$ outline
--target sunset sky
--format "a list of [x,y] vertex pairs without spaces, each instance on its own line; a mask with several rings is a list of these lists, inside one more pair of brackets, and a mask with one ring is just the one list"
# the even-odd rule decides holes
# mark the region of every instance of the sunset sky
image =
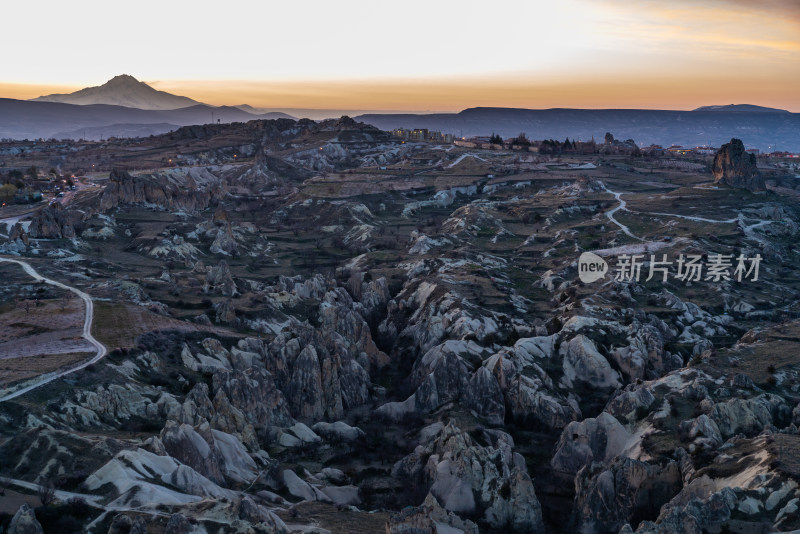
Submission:
[[0,97],[27,98],[102,84],[114,75],[127,73],[157,88],[215,105],[247,103],[257,107],[440,111],[459,110],[471,106],[688,109],[711,104],[749,103],[800,111],[800,3],[796,0],[726,0],[688,1],[563,0],[533,1],[408,0],[401,2],[370,0],[241,1],[237,2],[143,0],[135,4],[92,0],[48,1],[40,2],[4,2],[0,10],[4,22],[0,43],[4,52],[0,83]]

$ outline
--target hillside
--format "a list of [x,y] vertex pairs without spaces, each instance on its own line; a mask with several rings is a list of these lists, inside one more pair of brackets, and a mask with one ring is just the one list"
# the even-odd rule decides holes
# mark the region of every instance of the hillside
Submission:
[[720,145],[730,139],[732,131],[739,132],[747,145],[765,150],[776,147],[780,150],[800,152],[800,113],[758,113],[722,110],[714,111],[689,111],[614,109],[595,110],[554,108],[541,110],[506,108],[468,108],[458,113],[420,114],[360,114],[356,119],[386,130],[397,128],[425,128],[463,136],[487,136],[494,132],[504,137],[513,137],[524,131],[530,139],[565,138],[587,140],[591,138],[602,139],[607,131],[620,139],[632,138],[641,145],[659,144],[666,147],[675,144],[686,146]]
[[190,98],[157,90],[129,75],[122,74],[113,78],[101,86],[90,87],[68,94],[52,94],[32,99],[32,101],[65,103],[79,105],[103,104],[148,110],[172,110],[202,104]]
[[[255,115],[234,107],[214,107],[202,104],[171,110],[147,110],[104,104],[79,105],[51,102],[0,99],[0,138],[27,139],[58,137],[62,136],[72,138],[85,136],[83,130],[87,129],[86,138],[98,138],[107,132],[103,128],[115,125],[125,124],[128,131],[137,134],[138,129],[133,129],[131,125],[141,125],[166,124],[182,126],[187,125],[207,124],[218,121],[222,123],[243,122],[258,119],[267,119],[290,118],[289,115],[277,112],[260,115]],[[89,132],[94,132],[99,137],[90,137]]]

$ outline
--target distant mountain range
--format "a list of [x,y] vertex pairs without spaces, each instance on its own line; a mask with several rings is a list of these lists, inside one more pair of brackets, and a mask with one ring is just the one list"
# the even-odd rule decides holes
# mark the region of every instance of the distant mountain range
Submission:
[[728,105],[721,105],[703,106],[695,109],[694,111],[717,111],[740,112],[756,112],[779,113],[790,113],[789,111],[780,109],[760,106],[747,104],[732,104]]
[[[595,110],[558,108],[541,110],[479,107],[452,113],[419,114],[374,112],[357,115],[356,119],[384,130],[399,128],[425,128],[466,137],[496,133],[509,138],[523,132],[531,139],[602,139],[606,131],[621,139],[631,138],[641,145],[658,144],[665,146],[676,144],[685,146],[710,145],[719,146],[733,137],[740,137],[747,146],[767,150],[784,150],[800,152],[800,114],[778,109],[746,104],[704,106],[690,111],[618,109]],[[317,120],[351,113],[345,110],[287,109],[275,110],[260,109],[246,104],[216,107],[198,102],[190,98],[159,91],[129,75],[118,75],[101,86],[86,88],[70,94],[53,94],[26,101],[0,98],[0,138],[81,138],[134,137],[165,133],[180,126],[218,122],[244,122],[256,119],[307,117]]]
[[202,103],[184,96],[180,96],[157,90],[129,75],[124,74],[116,76],[101,86],[85,88],[69,94],[52,94],[32,99],[32,101],[53,102],[80,105],[102,104],[127,107],[145,110],[171,110],[199,105]]
[[[104,127],[118,128],[121,124],[130,131],[132,125],[151,125],[151,130],[146,135],[153,133],[164,133],[164,125],[182,126],[213,123],[218,121],[223,123],[242,122],[259,119],[294,118],[284,113],[251,114],[237,108],[228,106],[214,107],[202,104],[171,110],[146,110],[120,106],[100,104],[80,105],[51,102],[0,99],[0,138],[30,139],[43,138],[76,138],[97,139],[108,136]],[[147,130],[139,130],[143,133]]]
[[138,137],[161,134],[183,126],[199,124],[241,122],[260,119],[295,118],[290,115],[280,112],[260,113],[252,107],[248,110],[230,106],[215,107],[198,102],[190,98],[157,90],[129,75],[118,75],[101,86],[86,88],[70,94],[53,94],[29,100],[0,99],[0,138],[30,139],[43,138],[101,139],[111,137]]
[[417,114],[359,114],[355,119],[385,130],[397,128],[425,128],[466,137],[485,136],[495,133],[507,138],[523,132],[531,139],[559,139],[602,140],[606,132],[610,132],[618,139],[633,139],[640,145],[720,146],[734,137],[741,138],[747,146],[771,151],[776,150],[800,152],[800,114],[748,105],[712,106],[691,111],[616,109],[595,110],[558,108],[541,110],[479,107],[467,109],[457,113]]

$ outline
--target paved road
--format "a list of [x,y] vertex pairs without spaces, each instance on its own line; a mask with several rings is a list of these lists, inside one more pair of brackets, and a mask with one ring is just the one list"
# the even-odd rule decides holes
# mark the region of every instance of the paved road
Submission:
[[106,347],[91,335],[91,328],[93,317],[93,303],[90,296],[76,288],[64,284],[60,282],[43,277],[31,266],[26,262],[15,259],[0,257],[0,262],[13,263],[21,266],[26,273],[37,281],[43,281],[48,284],[70,291],[75,294],[84,301],[86,310],[82,336],[96,348],[96,355],[91,359],[75,367],[61,371],[40,376],[31,384],[0,398],[0,402],[10,400],[48,383],[95,363],[103,358],[107,353]]

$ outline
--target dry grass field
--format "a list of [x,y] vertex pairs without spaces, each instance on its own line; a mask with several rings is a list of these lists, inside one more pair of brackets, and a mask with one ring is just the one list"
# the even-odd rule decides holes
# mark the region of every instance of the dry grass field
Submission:
[[118,348],[133,348],[136,344],[136,339],[143,334],[154,331],[169,330],[178,330],[186,332],[201,331],[215,332],[229,335],[231,333],[220,328],[199,325],[156,314],[143,307],[124,303],[96,302],[94,321],[92,332],[94,336],[111,350]]

